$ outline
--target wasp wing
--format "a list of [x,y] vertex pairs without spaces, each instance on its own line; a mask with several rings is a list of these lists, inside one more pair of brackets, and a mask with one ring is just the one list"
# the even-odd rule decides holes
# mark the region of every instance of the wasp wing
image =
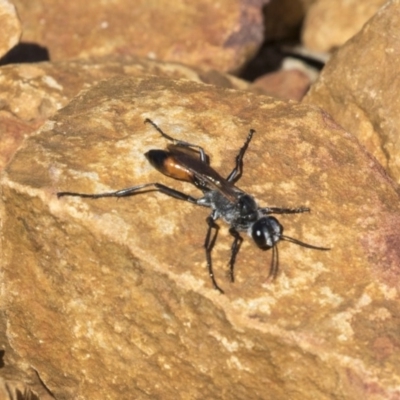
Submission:
[[146,155],[152,165],[160,172],[175,179],[187,181],[192,183],[203,191],[217,190],[225,197],[231,201],[235,201],[237,197],[237,189],[229,182],[224,178],[207,163],[201,160],[199,152],[189,148],[172,145],[168,145],[168,151],[162,150],[150,150]]
[[237,189],[229,182],[219,174],[216,170],[206,163],[200,160],[196,153],[194,157],[186,152],[181,152],[180,149],[174,149],[172,152],[177,161],[191,173],[193,177],[193,183],[203,191],[216,190],[220,192],[225,197],[231,201],[235,201],[237,196]]

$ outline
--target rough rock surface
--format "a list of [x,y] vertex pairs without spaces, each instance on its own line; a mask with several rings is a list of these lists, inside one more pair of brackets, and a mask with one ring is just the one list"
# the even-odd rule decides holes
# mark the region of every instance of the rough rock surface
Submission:
[[14,5],[10,1],[6,0],[0,0],[0,58],[4,55],[13,47],[17,44],[21,35],[21,25],[17,14]]
[[199,82],[211,83],[222,87],[244,89],[248,87],[247,83],[229,75],[212,70],[208,71],[202,71],[175,63],[165,63],[148,60],[137,57],[121,57],[117,58],[66,61],[53,63],[47,62],[32,64],[20,64],[3,66],[0,70],[0,171],[7,164],[25,137],[26,137],[42,125],[48,118],[65,105],[84,88],[88,88],[103,79],[118,75],[135,76],[141,76],[156,75],[187,79]]
[[400,102],[399,98],[400,86],[399,74],[400,64],[400,0],[393,0],[380,10],[365,26],[360,33],[339,49],[325,67],[320,77],[305,97],[304,102],[316,104],[328,111],[338,123],[354,134],[381,163],[395,180],[400,183],[400,112]]
[[[101,80],[115,75],[136,76],[148,76],[154,74],[172,77],[176,79],[188,79],[199,82],[208,82],[222,87],[247,89],[248,84],[232,76],[212,70],[208,71],[202,71],[175,63],[165,63],[142,59],[137,57],[120,57],[116,59],[102,59],[80,60],[51,63],[24,64],[3,66],[0,71],[0,171],[7,164],[24,139],[30,135],[58,110],[64,106],[83,88],[87,89]],[[31,390],[38,394],[41,400],[52,398],[40,381],[34,369],[30,368],[26,369],[24,360],[17,354],[13,350],[6,335],[6,319],[3,311],[0,315],[0,348],[5,351],[4,366],[0,371],[2,377],[7,379],[2,390],[8,393],[30,393]]]
[[388,0],[338,0],[334,1],[328,0],[317,0],[309,9],[304,22],[303,28],[302,41],[305,46],[313,50],[325,52],[330,51],[342,45],[359,31],[363,26],[378,10]]
[[252,90],[256,90],[273,97],[284,100],[294,100],[299,101],[303,98],[310,86],[311,82],[309,77],[303,72],[297,69],[293,69],[289,70],[283,70],[264,75],[261,77],[255,80],[252,86]]
[[53,396],[48,396],[44,393],[38,394],[34,392],[28,387],[21,382],[9,381],[5,380],[0,377],[0,400],[36,400],[53,399]]
[[212,0],[204,0],[195,2],[179,1],[154,1],[140,0],[132,1],[120,0],[97,2],[55,2],[51,0],[15,0],[15,4],[20,15],[23,26],[23,41],[35,43],[48,48],[51,60],[60,60],[109,55],[136,55],[166,61],[183,62],[189,65],[200,66],[226,72],[239,69],[257,50],[263,39],[263,24],[261,8],[268,0],[223,0],[216,2]]
[[[27,394],[31,393],[39,396],[40,400],[48,400],[53,398],[40,380],[37,373],[30,363],[26,363],[26,360],[13,348],[7,335],[7,306],[4,302],[6,297],[2,296],[0,303],[0,381],[0,400],[34,400],[34,397],[23,397],[23,394]],[[5,278],[2,270],[4,253],[3,252],[3,235],[0,239],[0,248],[2,260],[0,260],[1,272],[1,279]]]
[[[326,113],[314,107],[275,101],[268,97],[191,82],[157,78],[129,79],[125,77],[104,81],[80,95],[58,113],[35,135],[27,139],[2,176],[3,212],[2,306],[7,308],[7,334],[14,350],[25,360],[21,368],[32,367],[57,399],[155,398],[294,399],[394,399],[400,396],[399,300],[400,276],[399,195],[394,184],[352,135],[340,128]],[[148,116],[173,136],[205,146],[214,167],[227,176],[250,127],[257,131],[244,160],[244,172],[239,186],[251,193],[265,206],[311,206],[311,214],[279,216],[286,234],[312,244],[332,247],[330,252],[311,250],[288,243],[280,243],[280,273],[275,281],[266,281],[271,252],[262,252],[246,238],[236,263],[236,283],[230,284],[225,277],[231,239],[223,222],[213,257],[217,280],[227,293],[223,296],[213,289],[206,271],[203,247],[208,210],[154,193],[121,199],[56,198],[57,190],[100,192],[156,180],[198,197],[199,191],[189,184],[166,178],[149,165],[143,154],[151,148],[162,148],[167,144],[152,127],[142,122]]]

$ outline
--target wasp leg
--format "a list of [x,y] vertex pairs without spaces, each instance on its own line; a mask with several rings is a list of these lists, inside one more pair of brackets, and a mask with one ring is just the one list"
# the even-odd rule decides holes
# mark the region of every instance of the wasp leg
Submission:
[[[212,266],[212,262],[211,253],[215,244],[218,235],[219,227],[215,222],[215,212],[212,212],[206,220],[207,224],[208,224],[208,228],[204,244],[206,254],[207,266],[210,278],[215,289],[219,291],[220,293],[224,294],[224,292],[218,285],[215,279]],[[212,230],[215,230],[214,234],[212,235]]]
[[100,193],[96,194],[90,194],[71,192],[58,192],[57,197],[59,198],[63,196],[73,196],[85,198],[90,198],[94,199],[108,197],[122,197],[145,193],[147,192],[156,191],[160,192],[176,199],[183,200],[194,204],[203,205],[198,203],[198,199],[186,194],[158,183],[147,183],[111,192]]
[[244,144],[236,157],[235,166],[227,178],[227,181],[235,183],[241,178],[243,170],[243,158],[255,131],[254,129],[250,129],[249,133]]
[[260,208],[259,211],[263,214],[290,214],[309,212],[310,212],[310,208],[306,207],[290,208],[270,207],[266,207],[264,208]]
[[234,282],[234,266],[236,261],[236,257],[240,249],[243,239],[235,228],[231,227],[228,232],[234,237],[234,240],[231,247],[231,257],[229,263],[229,275],[231,282]]
[[188,142],[183,141],[175,139],[167,134],[155,123],[150,119],[146,118],[144,122],[145,123],[150,123],[162,136],[168,140],[173,142],[174,145],[187,148],[192,148],[197,150],[200,154],[200,160],[205,163],[209,165],[209,160],[204,150],[201,146],[195,145]]

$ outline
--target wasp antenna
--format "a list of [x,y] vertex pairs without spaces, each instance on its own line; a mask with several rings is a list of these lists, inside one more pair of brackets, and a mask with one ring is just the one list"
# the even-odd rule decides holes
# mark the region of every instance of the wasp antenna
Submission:
[[297,239],[283,235],[281,235],[279,239],[284,240],[298,245],[304,247],[312,249],[324,251],[328,251],[332,249],[329,248],[321,247],[308,244],[301,241]]
[[272,256],[270,269],[267,280],[268,279],[271,278],[273,281],[277,276],[279,268],[279,253],[278,248],[276,245],[272,247]]

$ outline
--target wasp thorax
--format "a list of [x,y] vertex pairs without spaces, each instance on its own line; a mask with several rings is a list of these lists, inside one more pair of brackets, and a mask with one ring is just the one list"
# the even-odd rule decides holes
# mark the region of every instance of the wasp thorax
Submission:
[[239,210],[241,215],[244,216],[250,215],[257,212],[257,204],[252,196],[245,194],[239,198],[238,203]]
[[269,217],[263,217],[258,220],[252,225],[251,230],[251,235],[254,241],[259,248],[266,250],[272,248],[281,238],[283,228],[276,218],[271,216]]

